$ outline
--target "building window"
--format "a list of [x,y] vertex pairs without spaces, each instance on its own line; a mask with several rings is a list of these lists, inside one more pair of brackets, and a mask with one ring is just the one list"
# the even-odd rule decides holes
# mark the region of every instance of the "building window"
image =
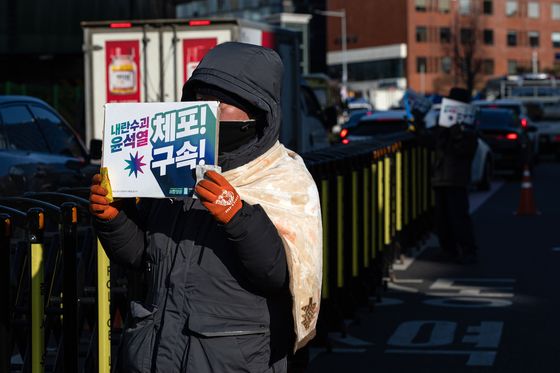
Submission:
[[440,12],[445,13],[449,13],[450,9],[450,0],[439,0],[439,2],[438,7]]
[[449,74],[451,71],[452,65],[452,61],[450,57],[443,57],[441,60],[441,70],[445,73]]
[[560,48],[560,32],[554,32],[551,34],[552,40],[552,46],[555,48]]
[[427,7],[427,0],[415,0],[415,3],[416,11],[421,12],[425,12]]
[[513,16],[517,15],[518,11],[518,1],[516,0],[508,0],[506,3],[506,15],[509,16]]
[[516,46],[517,44],[517,32],[515,31],[508,31],[507,34],[507,45],[510,46]]
[[426,73],[427,71],[427,58],[425,57],[417,57],[417,70],[416,68],[417,73]]
[[518,65],[516,60],[508,60],[508,74],[513,75],[513,74],[517,74],[518,70]]
[[483,40],[484,44],[489,45],[493,45],[494,43],[494,37],[493,30],[489,29],[484,29],[483,32]]
[[417,27],[416,28],[416,41],[419,42],[427,42],[427,27],[423,26],[419,26]]
[[441,27],[440,30],[440,42],[443,43],[450,43],[451,41],[451,32],[449,27]]
[[459,13],[463,15],[465,15],[470,14],[471,10],[471,0],[460,0],[459,5]]
[[462,44],[472,43],[474,37],[473,33],[473,30],[469,28],[461,28],[460,33],[460,40]]
[[528,17],[531,18],[539,18],[540,14],[540,10],[539,3],[535,2],[529,2],[528,5]]
[[489,15],[493,14],[493,0],[484,0],[483,3],[483,14]]
[[553,3],[551,6],[551,18],[554,20],[560,20],[560,3]]
[[490,59],[484,59],[482,62],[482,70],[483,74],[488,75],[493,75],[494,73],[494,60]]
[[530,31],[529,33],[528,31],[529,45],[532,47],[539,47],[539,32],[534,31]]

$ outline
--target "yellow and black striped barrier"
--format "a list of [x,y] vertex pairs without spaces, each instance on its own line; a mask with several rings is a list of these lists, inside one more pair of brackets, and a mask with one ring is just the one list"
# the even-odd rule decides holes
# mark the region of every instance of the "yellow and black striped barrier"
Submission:
[[417,141],[415,135],[407,134],[375,141],[335,146],[324,150],[302,155],[316,181],[320,192],[323,224],[323,300],[327,309],[334,308],[336,314],[348,316],[360,304],[368,303],[367,299],[381,291],[384,277],[389,275],[394,260],[409,249],[417,245],[432,224],[423,220],[431,218],[429,212],[433,206],[429,172],[430,152]]

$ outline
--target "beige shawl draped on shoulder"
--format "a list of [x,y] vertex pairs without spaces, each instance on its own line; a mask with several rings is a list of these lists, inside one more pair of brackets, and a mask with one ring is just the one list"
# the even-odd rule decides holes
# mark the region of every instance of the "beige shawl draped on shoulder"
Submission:
[[304,346],[314,336],[320,306],[322,274],[322,230],[320,204],[317,188],[301,157],[277,142],[272,148],[256,159],[240,167],[224,172],[223,176],[233,185],[245,203],[261,205],[277,229],[283,241],[286,254],[290,280],[289,285],[293,300],[293,315],[296,338],[294,351]]

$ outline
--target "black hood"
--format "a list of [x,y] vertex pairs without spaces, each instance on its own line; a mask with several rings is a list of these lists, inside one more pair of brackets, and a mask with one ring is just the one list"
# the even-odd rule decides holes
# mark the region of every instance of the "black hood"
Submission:
[[206,84],[218,87],[239,97],[264,113],[262,134],[257,141],[248,144],[230,153],[225,154],[218,159],[223,171],[239,167],[251,161],[263,154],[275,144],[279,137],[281,118],[280,100],[283,65],[279,55],[273,50],[256,45],[234,42],[229,42],[218,45],[207,53],[183,87],[181,101],[194,101],[195,99],[197,85]]

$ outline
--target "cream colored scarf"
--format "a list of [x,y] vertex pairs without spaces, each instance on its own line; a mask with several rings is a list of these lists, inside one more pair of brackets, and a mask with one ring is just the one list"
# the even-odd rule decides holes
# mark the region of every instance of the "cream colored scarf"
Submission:
[[279,232],[284,244],[290,277],[290,289],[293,300],[293,314],[296,337],[294,351],[302,347],[314,337],[321,297],[322,269],[322,230],[320,204],[317,188],[301,157],[277,142],[272,148],[256,159],[242,166],[223,173],[224,177],[233,185],[243,200],[248,203],[261,205]]

